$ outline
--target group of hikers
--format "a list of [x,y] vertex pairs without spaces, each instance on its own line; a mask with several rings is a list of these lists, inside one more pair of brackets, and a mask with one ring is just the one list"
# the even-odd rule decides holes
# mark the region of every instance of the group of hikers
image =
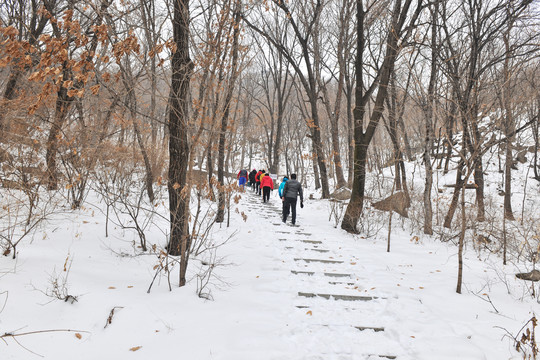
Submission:
[[[278,189],[278,194],[282,202],[282,222],[286,223],[288,215],[292,214],[291,221],[292,225],[296,225],[296,210],[298,195],[300,198],[300,207],[303,208],[303,192],[301,184],[297,179],[297,175],[293,173],[290,177],[290,179],[285,175]],[[243,190],[247,184],[247,186],[251,186],[252,190],[258,195],[262,195],[263,203],[269,202],[270,194],[274,189],[274,181],[270,174],[263,170],[258,171],[254,169],[248,174],[247,170],[243,169],[239,171],[237,176],[238,180],[238,184]]]

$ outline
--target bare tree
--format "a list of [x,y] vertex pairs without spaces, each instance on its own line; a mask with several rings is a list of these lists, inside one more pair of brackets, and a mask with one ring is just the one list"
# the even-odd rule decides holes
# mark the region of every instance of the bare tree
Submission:
[[[363,0],[357,0],[357,51],[355,67],[356,71],[355,106],[354,110],[355,130],[354,178],[351,199],[346,211],[342,224],[342,229],[352,233],[358,233],[357,224],[363,209],[364,196],[365,192],[366,168],[368,149],[382,115],[389,84],[396,60],[407,39],[411,33],[423,8],[422,0],[418,0],[415,7],[409,15],[413,1],[409,0],[402,1],[398,0],[393,2],[392,10],[389,15],[390,19],[384,34],[386,40],[381,63],[377,67],[377,72],[371,84],[365,84],[364,73],[364,63],[367,59],[370,49],[366,41],[366,27],[370,12],[376,12],[375,2],[364,9]],[[368,112],[367,106],[375,89],[377,89],[377,93],[372,111],[369,115],[369,123],[364,127],[365,117]]]
[[181,257],[179,286],[185,286],[190,247],[189,242],[188,214],[189,208],[189,194],[190,190],[187,186],[187,168],[189,156],[188,131],[189,87],[193,64],[189,55],[190,35],[189,25],[190,21],[189,0],[174,0],[172,25],[175,48],[171,63],[172,78],[169,105],[169,166],[168,181],[170,224],[170,237],[168,247],[168,254]]

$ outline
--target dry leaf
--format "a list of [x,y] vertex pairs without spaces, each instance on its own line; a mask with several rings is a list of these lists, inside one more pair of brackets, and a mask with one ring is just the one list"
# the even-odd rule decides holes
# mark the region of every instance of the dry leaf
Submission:
[[77,339],[81,339],[82,337],[82,335],[80,333],[76,333],[75,336]]
[[306,312],[306,314],[312,316],[312,311],[310,310]]
[[126,287],[128,288],[133,288],[135,286],[130,286],[132,285],[128,286]]
[[353,265],[356,265],[356,262],[352,262],[349,264]]
[[117,289],[113,286],[111,286],[107,289]]
[[137,347],[133,347],[128,350],[132,351],[133,351],[133,352],[138,350],[142,348],[142,346],[135,346]]
[[256,276],[256,278],[259,278],[259,276]]

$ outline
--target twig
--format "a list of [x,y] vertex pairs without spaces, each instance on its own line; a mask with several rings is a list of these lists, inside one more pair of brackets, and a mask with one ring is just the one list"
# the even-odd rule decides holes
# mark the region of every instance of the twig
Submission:
[[115,311],[115,309],[121,309],[124,307],[120,307],[116,306],[112,308],[108,317],[106,321],[106,323],[104,327],[105,329],[110,323],[111,325],[112,321]]
[[0,334],[0,339],[11,338],[15,339],[13,338],[29,335],[39,334],[41,333],[62,332],[72,332],[85,333],[89,333],[89,331],[85,331],[72,329],[50,329],[48,330],[39,330],[20,333],[17,334],[12,332],[7,332],[1,335]]

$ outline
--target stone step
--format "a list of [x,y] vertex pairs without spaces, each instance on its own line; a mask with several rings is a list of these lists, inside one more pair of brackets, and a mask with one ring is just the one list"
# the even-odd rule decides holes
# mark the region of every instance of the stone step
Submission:
[[329,281],[328,283],[332,285],[347,285],[352,286],[356,284],[353,282],[343,282]]
[[323,253],[327,253],[331,251],[329,250],[323,249],[309,248],[305,248],[305,250],[315,251],[318,252]]
[[376,299],[378,299],[378,297],[366,296],[350,295],[328,294],[320,294],[310,293],[298,292],[298,296],[306,297],[311,298],[316,297],[320,297],[324,298],[328,300],[332,297],[334,300],[355,301],[370,301]]
[[[304,248],[304,251],[313,251],[321,253],[327,253],[331,251],[329,250],[321,249],[311,248]],[[296,248],[292,246],[288,246],[284,249],[291,250],[296,249]]]
[[343,261],[336,260],[322,259],[318,259],[300,258],[294,258],[294,261],[303,261],[309,263],[313,262],[317,262],[331,264],[341,264],[345,262]]
[[[332,277],[346,277],[350,278],[352,275],[353,274],[335,273],[328,273],[324,272],[326,273],[321,273],[325,276]],[[315,275],[315,272],[309,271],[301,271],[291,270],[291,273],[296,274],[294,275],[305,274],[310,276]]]
[[322,241],[314,240],[300,240],[305,243],[317,244],[321,244],[323,243]]
[[361,331],[369,330],[373,330],[375,332],[381,332],[386,330],[382,327],[378,327],[360,326],[352,326],[355,328]]

